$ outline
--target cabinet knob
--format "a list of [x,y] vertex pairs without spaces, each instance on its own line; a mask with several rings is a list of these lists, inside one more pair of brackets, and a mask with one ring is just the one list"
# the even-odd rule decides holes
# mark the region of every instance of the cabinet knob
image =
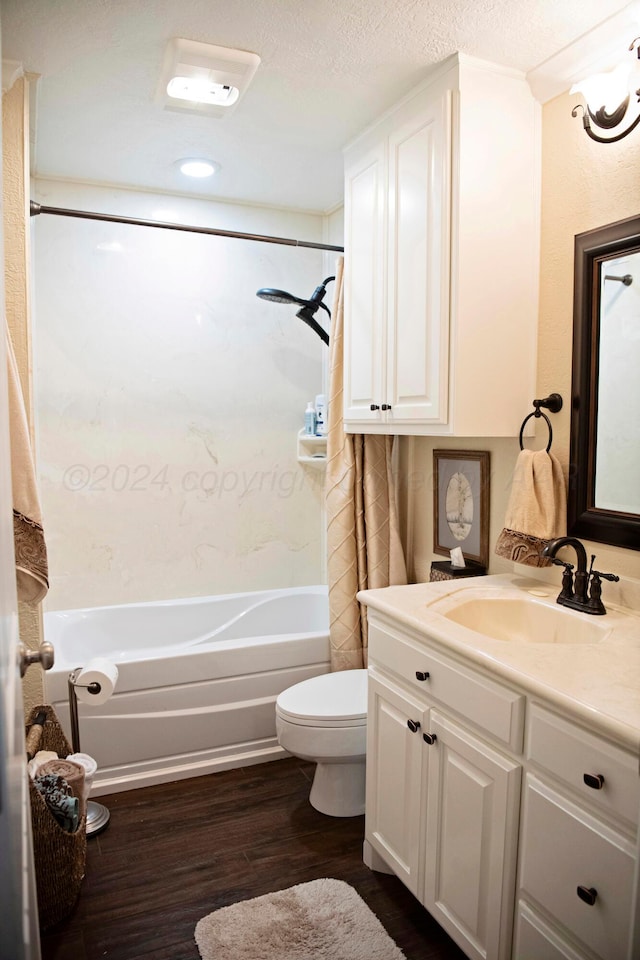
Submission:
[[431,674],[427,671],[416,671],[416,679],[420,681],[425,681],[429,679],[430,675]]
[[408,729],[409,728],[413,733],[417,732],[420,727],[420,722],[409,719],[407,722]]
[[385,411],[386,410],[391,410],[392,406],[392,405],[387,403],[383,403],[381,406],[381,410]]
[[423,733],[423,740],[429,744],[430,745],[434,744],[436,742],[437,738],[436,734]]
[[590,888],[580,885],[577,888],[577,895],[582,901],[591,906],[595,904],[597,897],[597,892],[595,888]]
[[372,403],[371,402],[370,407],[371,411],[375,411],[380,409],[380,405]]
[[589,787],[598,790],[602,789],[604,785],[604,776],[600,774],[591,774],[585,773],[583,776],[584,783]]

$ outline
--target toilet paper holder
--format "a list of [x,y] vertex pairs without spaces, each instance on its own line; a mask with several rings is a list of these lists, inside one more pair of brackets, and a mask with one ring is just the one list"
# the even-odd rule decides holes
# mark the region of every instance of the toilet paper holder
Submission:
[[[68,693],[73,753],[80,753],[80,742],[78,704],[76,692],[76,687],[80,686],[87,689],[91,693],[96,695],[101,692],[101,684],[96,681],[86,684],[78,683],[78,678],[83,668],[78,667],[68,675]],[[107,807],[93,800],[87,800],[86,831],[87,837],[95,836],[106,828],[110,819],[110,813]]]

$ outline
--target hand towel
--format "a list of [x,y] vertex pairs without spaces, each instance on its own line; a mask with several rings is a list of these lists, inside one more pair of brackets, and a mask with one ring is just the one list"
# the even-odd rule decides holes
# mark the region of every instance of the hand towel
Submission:
[[79,815],[82,816],[86,811],[86,801],[84,795],[85,770],[83,766],[76,762],[66,759],[55,758],[48,761],[42,765],[38,771],[38,777],[45,777],[50,775],[63,778],[66,782],[72,795],[76,797],[79,801],[80,806]]
[[540,567],[549,565],[551,561],[540,556],[540,552],[549,540],[566,534],[566,504],[567,496],[564,476],[557,458],[545,450],[533,451],[525,449],[519,455],[514,472],[511,492],[505,517],[505,525],[496,544],[495,551],[497,555],[524,565]]
[[13,504],[13,523],[17,589],[18,599],[27,603],[36,603],[42,600],[48,591],[48,565],[39,498],[36,485],[35,468],[31,448],[26,414],[13,347],[6,329],[8,383],[8,402]]
[[63,830],[69,833],[75,833],[79,827],[80,818],[78,798],[72,795],[69,787],[63,777],[50,774],[45,776],[39,776],[34,779],[34,785],[45,801],[49,809]]
[[27,763],[28,772],[32,779],[35,778],[40,768],[46,763],[51,760],[58,759],[58,754],[54,751],[38,751],[32,759]]

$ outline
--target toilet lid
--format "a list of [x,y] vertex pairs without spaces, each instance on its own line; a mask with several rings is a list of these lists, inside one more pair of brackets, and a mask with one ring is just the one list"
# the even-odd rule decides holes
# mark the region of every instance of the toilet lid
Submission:
[[276,701],[276,708],[280,716],[300,724],[353,725],[366,722],[367,706],[367,669],[354,669],[319,675],[298,683],[279,694]]

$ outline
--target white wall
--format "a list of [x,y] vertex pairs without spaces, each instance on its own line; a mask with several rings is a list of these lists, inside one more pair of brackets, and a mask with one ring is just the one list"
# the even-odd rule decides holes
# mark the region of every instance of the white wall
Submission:
[[[322,582],[324,574],[322,543],[322,472],[296,463],[296,432],[302,425],[305,402],[321,390],[324,345],[289,307],[256,299],[256,289],[268,285],[308,297],[325,274],[322,252],[286,246],[42,215],[35,221],[35,379],[38,457],[51,580],[48,609],[56,609],[231,592]],[[190,199],[38,180],[35,197],[40,203],[309,240],[322,240],[322,217]]]

